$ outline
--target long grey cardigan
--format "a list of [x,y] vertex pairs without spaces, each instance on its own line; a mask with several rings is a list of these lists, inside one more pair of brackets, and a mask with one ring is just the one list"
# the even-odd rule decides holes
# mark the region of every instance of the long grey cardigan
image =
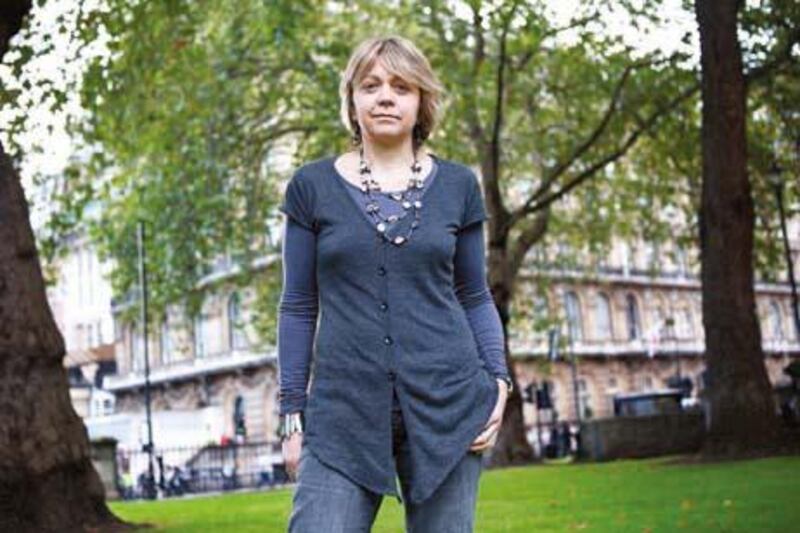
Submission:
[[399,247],[388,241],[396,235],[404,235],[413,217],[410,211],[383,236],[377,233],[368,215],[356,204],[334,166],[335,157],[327,157],[301,166],[289,181],[280,210],[317,234],[317,278],[320,314],[312,359],[311,386],[305,411],[306,425],[304,444],[321,461],[373,492],[399,497],[392,451],[391,414],[394,387],[398,396],[410,448],[411,466],[409,501],[417,504],[430,496],[459,461],[482,430],[497,400],[498,386],[481,359],[468,321],[453,289],[453,262],[457,230],[487,217],[476,175],[467,166],[438,158],[438,176],[423,193],[420,224],[406,243]]

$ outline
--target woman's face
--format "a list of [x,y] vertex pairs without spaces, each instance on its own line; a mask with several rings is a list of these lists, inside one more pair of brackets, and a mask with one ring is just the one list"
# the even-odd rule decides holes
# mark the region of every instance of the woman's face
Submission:
[[371,69],[353,89],[353,97],[357,120],[364,138],[384,144],[391,144],[401,142],[411,137],[413,128],[416,123],[420,102],[420,92],[418,87],[389,73],[379,58]]

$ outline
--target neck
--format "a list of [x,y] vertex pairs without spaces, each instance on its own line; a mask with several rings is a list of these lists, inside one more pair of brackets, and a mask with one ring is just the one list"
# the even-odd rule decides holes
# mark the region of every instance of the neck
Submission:
[[[381,171],[393,171],[401,169],[408,168],[414,160],[412,139],[408,137],[399,142],[390,144],[381,143],[365,138],[364,141],[364,156],[374,170]],[[423,155],[422,148],[417,151],[417,158],[421,159]]]

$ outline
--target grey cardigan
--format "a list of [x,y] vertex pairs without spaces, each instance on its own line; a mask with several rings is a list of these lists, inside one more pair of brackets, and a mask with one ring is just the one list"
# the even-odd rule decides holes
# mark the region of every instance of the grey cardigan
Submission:
[[392,451],[391,414],[394,387],[398,397],[410,448],[411,480],[408,500],[417,504],[431,495],[469,448],[485,425],[497,400],[499,386],[482,361],[464,310],[455,295],[453,283],[453,260],[457,230],[487,217],[476,175],[464,165],[437,158],[439,176],[423,194],[420,226],[415,229],[409,241],[399,247],[389,242],[395,235],[405,235],[413,216],[402,217],[382,237],[336,175],[333,156],[302,165],[289,180],[280,210],[317,234],[317,279],[320,313],[311,371],[311,384],[306,407],[304,444],[321,461],[373,492],[398,496]]

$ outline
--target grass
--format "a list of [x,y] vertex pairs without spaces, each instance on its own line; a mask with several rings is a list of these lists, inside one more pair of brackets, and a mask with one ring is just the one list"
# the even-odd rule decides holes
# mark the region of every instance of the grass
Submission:
[[[621,532],[711,531],[774,532],[800,531],[800,457],[781,457],[718,464],[670,465],[667,458],[594,464],[572,464],[522,467],[484,471],[481,480],[475,532],[490,532],[598,531]],[[152,502],[115,502],[110,505],[117,515],[129,521],[154,523],[158,531],[179,532],[281,532],[285,531],[291,509],[292,488],[270,491]],[[395,498],[385,496],[373,532],[403,532],[403,509]]]

